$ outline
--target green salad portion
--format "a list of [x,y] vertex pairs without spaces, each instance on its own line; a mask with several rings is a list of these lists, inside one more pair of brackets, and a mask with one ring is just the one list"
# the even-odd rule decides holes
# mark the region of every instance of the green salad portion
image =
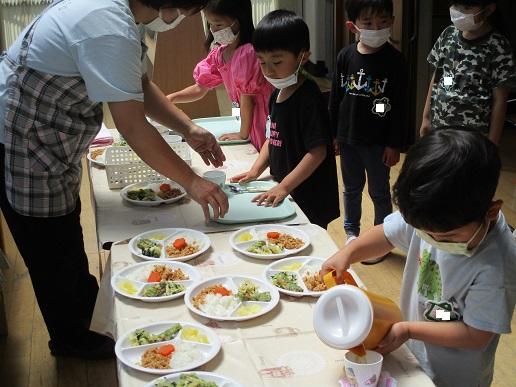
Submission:
[[129,340],[132,346],[137,346],[161,342],[171,340],[176,337],[179,332],[182,328],[181,324],[176,324],[159,334],[153,334],[144,329],[137,329],[129,336]]
[[200,378],[194,374],[181,374],[178,382],[172,381],[162,380],[155,384],[155,387],[219,387],[216,383],[204,380]]
[[157,258],[161,257],[161,246],[160,244],[149,239],[141,238],[143,239],[139,239],[137,243],[137,247],[141,249],[143,255],[151,257]]
[[179,284],[172,281],[162,281],[158,283],[150,286],[145,289],[143,293],[143,297],[159,297],[168,296],[183,292],[186,288],[181,284]]
[[271,301],[271,297],[270,292],[260,292],[257,286],[252,282],[248,280],[244,280],[238,288],[238,292],[236,296],[241,301],[258,301],[267,302]]
[[275,244],[271,244],[264,241],[258,241],[254,243],[246,250],[249,252],[262,255],[265,255],[280,254],[284,252],[284,249],[282,247]]
[[276,286],[281,288],[287,290],[295,292],[303,292],[304,290],[297,283],[297,278],[295,274],[284,272],[280,272],[271,276],[272,283]]
[[132,200],[143,201],[156,201],[157,196],[154,190],[153,190],[149,188],[142,188],[140,189],[136,189],[127,191],[127,195],[128,199]]

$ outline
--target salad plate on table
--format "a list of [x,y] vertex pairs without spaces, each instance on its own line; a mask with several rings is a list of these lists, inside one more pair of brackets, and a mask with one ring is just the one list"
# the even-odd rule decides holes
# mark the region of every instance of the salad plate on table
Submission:
[[142,326],[130,331],[117,340],[115,347],[116,356],[126,366],[136,370],[148,373],[164,375],[172,373],[192,370],[208,362],[216,356],[221,347],[221,341],[211,328],[192,322],[166,321]]
[[242,321],[251,319],[265,314],[271,311],[279,302],[279,292],[271,285],[262,280],[256,278],[244,276],[238,276],[233,275],[213,278],[198,283],[188,289],[185,295],[185,304],[192,312],[203,317],[216,320],[227,321]]
[[210,238],[205,234],[196,230],[181,228],[164,228],[145,232],[133,237],[128,244],[129,251],[135,256],[145,260],[160,260],[185,261],[196,257],[202,254],[210,248]]
[[183,296],[188,288],[201,279],[201,275],[195,267],[181,262],[167,261],[149,261],[132,265],[122,270],[114,275],[111,280],[112,287],[118,294],[129,298],[147,302],[162,302],[172,300]]
[[137,206],[158,206],[162,204],[168,204],[176,202],[182,199],[187,194],[184,188],[177,183],[171,180],[162,180],[162,181],[151,183],[137,183],[124,187],[120,192],[121,197],[126,201]]
[[253,258],[262,259],[274,259],[283,258],[289,255],[296,254],[308,247],[310,244],[310,239],[308,235],[301,230],[291,226],[275,224],[266,224],[247,227],[234,232],[230,237],[229,241],[232,248],[240,253]]
[[[264,275],[266,282],[272,285],[280,292],[289,296],[300,297],[304,296],[319,297],[328,289],[321,277],[319,273],[323,264],[326,259],[308,256],[297,256],[276,261],[267,266],[264,271]],[[352,270],[348,269],[349,274],[360,287],[361,283],[358,279],[357,275]]]
[[149,383],[144,387],[189,387],[193,386],[206,387],[243,387],[241,384],[237,383],[231,379],[221,375],[209,372],[187,372],[183,373],[178,373],[161,377]]

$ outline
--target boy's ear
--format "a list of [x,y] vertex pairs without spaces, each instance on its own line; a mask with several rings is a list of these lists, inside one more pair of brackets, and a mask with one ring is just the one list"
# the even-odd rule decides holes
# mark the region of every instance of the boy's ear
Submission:
[[486,6],[484,12],[483,11],[483,16],[487,18],[488,17],[495,12],[496,8],[496,3],[492,3]]
[[498,215],[501,210],[503,204],[503,200],[496,200],[491,202],[491,204],[486,215],[487,220],[489,221],[493,221],[497,219]]
[[347,29],[353,33],[359,33],[359,32],[355,25],[352,21],[346,21],[345,25]]
[[304,65],[309,59],[311,55],[311,52],[309,51],[305,51],[303,54],[302,61],[302,65]]

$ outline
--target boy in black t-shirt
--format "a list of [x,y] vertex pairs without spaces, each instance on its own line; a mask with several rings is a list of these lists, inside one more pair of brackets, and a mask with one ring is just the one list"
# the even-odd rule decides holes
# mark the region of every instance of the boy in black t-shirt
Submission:
[[301,65],[307,61],[309,56],[309,33],[307,25],[300,17],[289,11],[279,10],[267,14],[258,25],[253,36],[253,45],[257,53],[264,76],[276,89],[271,95],[269,106],[271,120],[269,137],[261,149],[259,157],[248,172],[232,177],[231,182],[245,182],[257,179],[268,166],[274,179],[280,183],[276,187],[252,199],[259,205],[269,205],[276,206],[290,194],[312,222],[326,229],[328,223],[339,216],[338,192],[335,159],[332,147],[328,113],[323,97],[315,83],[300,74]]
[[344,228],[348,237],[347,244],[355,239],[360,233],[362,191],[365,185],[367,175],[369,193],[374,205],[375,218],[374,224],[381,224],[386,216],[392,212],[389,178],[390,168],[398,163],[400,156],[399,151],[406,137],[404,121],[402,115],[405,110],[405,93],[406,88],[405,67],[402,55],[388,42],[394,18],[392,0],[347,0],[346,9],[349,19],[346,23],[347,28],[358,36],[359,42],[344,48],[339,54],[330,99],[330,118],[336,148],[340,154],[341,166],[344,188]]

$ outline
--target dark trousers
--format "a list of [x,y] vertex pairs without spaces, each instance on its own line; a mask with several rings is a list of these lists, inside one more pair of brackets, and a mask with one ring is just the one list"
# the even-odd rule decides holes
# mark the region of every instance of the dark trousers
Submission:
[[374,225],[383,223],[384,218],[392,212],[392,206],[389,181],[390,168],[384,165],[382,158],[385,147],[376,145],[370,146],[365,146],[349,145],[345,143],[340,143],[340,153],[341,167],[344,189],[344,228],[347,235],[349,236],[353,235],[358,236],[360,232],[360,225],[362,206],[362,194],[366,181],[366,172],[369,193],[374,205]]
[[4,146],[0,144],[0,206],[19,251],[29,271],[36,297],[51,339],[57,343],[78,344],[85,339],[85,334],[89,327],[98,291],[97,279],[89,273],[88,260],[84,247],[82,229],[80,221],[81,204],[79,198],[74,212],[64,216],[47,218],[24,216],[14,211],[7,199],[5,191],[4,156]]

